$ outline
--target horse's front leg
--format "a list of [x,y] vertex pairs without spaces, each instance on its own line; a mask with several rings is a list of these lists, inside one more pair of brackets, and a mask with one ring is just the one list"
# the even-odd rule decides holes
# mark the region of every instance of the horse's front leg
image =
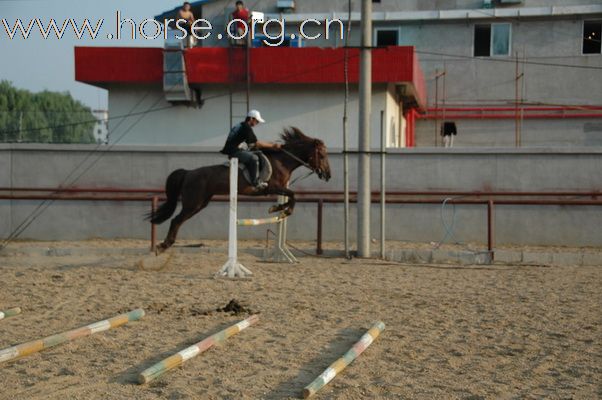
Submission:
[[288,198],[288,201],[285,203],[272,206],[269,210],[270,213],[278,212],[282,211],[285,216],[291,215],[293,211],[295,204],[295,194],[292,190],[285,188],[275,188],[271,190],[270,189],[269,194],[275,194],[285,196]]

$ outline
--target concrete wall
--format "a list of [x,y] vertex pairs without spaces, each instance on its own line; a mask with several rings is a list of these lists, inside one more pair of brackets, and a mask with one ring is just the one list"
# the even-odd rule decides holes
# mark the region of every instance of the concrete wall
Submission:
[[[522,122],[521,135],[522,146],[529,147],[562,147],[579,145],[588,146],[602,146],[602,119],[591,120],[585,119],[561,119],[557,120],[527,119]],[[515,143],[515,123],[513,119],[489,121],[489,127],[483,127],[488,121],[480,120],[471,120],[465,119],[456,121],[458,134],[454,139],[454,147],[481,147],[485,146],[506,147],[513,147]],[[416,131],[417,147],[424,147],[434,146],[436,134],[438,146],[442,145],[442,137],[435,133],[434,120],[420,120],[417,124]]]
[[[179,106],[141,115],[136,113],[170,106],[163,98],[163,92],[158,85],[137,86],[132,84],[109,87],[109,106],[112,118],[109,124],[110,135],[109,144],[179,145],[222,146],[230,129],[230,109],[227,85],[204,86],[202,96],[206,99],[201,109]],[[297,126],[308,135],[322,138],[328,147],[339,147],[342,142],[342,124],[344,97],[344,85],[333,84],[329,85],[253,85],[249,107],[259,109],[267,122],[255,128],[257,135],[264,140],[276,140],[284,127]],[[373,86],[371,127],[373,132],[372,147],[380,147],[380,111],[384,110],[388,130],[396,130],[398,136],[400,107],[396,100],[394,88],[381,84]],[[356,145],[358,140],[358,106],[357,86],[353,85],[350,92],[349,111],[349,145]],[[123,119],[118,116],[135,114]]]
[[[451,149],[447,151],[423,149],[392,150],[387,160],[387,186],[389,190],[442,190],[459,191],[478,190],[521,191],[602,190],[602,150],[580,149],[551,150],[533,149],[508,150],[480,149]],[[224,158],[211,149],[192,147],[149,147],[117,146],[110,151],[91,153],[93,146],[0,145],[0,186],[18,187],[33,186],[56,187],[79,165],[78,172],[93,165],[76,183],[81,187],[161,187],[168,173],[177,168],[189,168],[223,162]],[[496,210],[496,239],[499,244],[591,246],[602,246],[602,211],[599,207],[511,206],[498,206]],[[25,232],[22,237],[46,240],[126,237],[131,238],[149,238],[149,225],[141,218],[149,209],[149,203],[96,202],[56,201]],[[387,234],[390,239],[427,242],[440,240],[446,235],[441,216],[451,219],[453,208],[439,205],[392,205],[387,208]],[[227,235],[227,212],[225,203],[212,203],[209,207],[186,224],[181,231],[181,237],[226,239]],[[486,211],[484,206],[457,206],[455,210],[454,239],[461,242],[481,242],[485,241]],[[41,202],[37,201],[0,201],[0,237],[5,237]],[[316,205],[312,204],[299,204],[289,223],[291,240],[315,240]],[[330,149],[333,179],[327,184],[314,177],[299,182],[296,189],[343,190],[341,149]],[[326,205],[324,216],[324,240],[342,240],[343,205]],[[239,217],[264,217],[268,204],[247,204],[241,203]],[[240,228],[240,237],[265,238],[266,227]],[[373,163],[372,187],[378,188],[378,160],[375,156]],[[373,208],[373,235],[378,233],[378,205]],[[352,190],[356,180],[356,163],[352,160],[350,169]],[[163,237],[167,227],[161,224],[158,236]]]

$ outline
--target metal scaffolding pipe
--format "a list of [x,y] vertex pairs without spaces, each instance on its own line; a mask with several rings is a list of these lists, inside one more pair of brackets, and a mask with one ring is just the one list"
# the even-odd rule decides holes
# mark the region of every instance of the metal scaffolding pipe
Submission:
[[[524,112],[541,111],[573,111],[596,110],[602,111],[602,106],[581,105],[569,106],[539,106],[521,105],[520,110]],[[460,107],[446,106],[445,111],[450,112],[468,112],[472,111],[481,112],[487,111],[502,112],[515,112],[515,107],[495,106],[488,106],[476,107],[472,106]],[[427,109],[427,114],[442,112],[444,111],[443,107],[437,108],[432,107]]]
[[490,199],[488,202],[487,211],[487,235],[488,249],[490,256],[491,261],[495,260],[494,259],[494,242],[495,244],[494,237],[495,226],[494,205],[494,201]]
[[[602,113],[544,113],[530,114],[528,113],[523,115],[523,119],[579,119],[602,118]],[[449,114],[445,117],[449,120],[456,119],[456,120],[467,119],[515,119],[515,114],[509,114],[505,111],[499,114],[487,113],[488,114],[474,113],[459,113]],[[441,117],[437,114],[429,114],[425,115],[420,115],[418,119],[437,119]]]
[[[93,189],[80,189],[70,193],[81,193],[85,195],[62,194],[59,190],[54,189],[30,188],[0,188],[0,199],[41,200],[79,200],[122,201],[151,201],[153,196],[105,194]],[[394,197],[411,197],[418,196],[441,197],[468,197],[547,197],[589,197],[595,199],[602,196],[602,191],[477,191],[446,191],[435,190],[431,191],[387,191],[387,202],[392,201]],[[344,196],[342,191],[297,191],[298,200],[302,202],[308,199],[316,199],[337,196]],[[273,196],[259,197],[249,196],[239,196],[239,202],[272,202],[277,199]],[[112,189],[112,193],[138,193],[130,189]],[[228,196],[222,195],[217,195],[212,200],[217,201],[228,201]],[[371,191],[372,198],[380,198],[380,191]],[[357,192],[353,191],[349,195],[357,197]],[[159,200],[165,200],[164,195],[158,195]],[[93,195],[96,193],[102,193],[102,195]],[[35,194],[28,194],[32,192],[39,192]]]
[[[351,258],[349,234],[350,220],[349,184],[349,160],[348,147],[349,139],[348,135],[349,129],[348,117],[349,99],[349,51],[348,47],[351,30],[351,23],[352,1],[348,0],[348,13],[345,39],[344,43],[345,47],[344,52],[344,74],[345,86],[344,101],[343,124],[343,152],[344,208],[344,248],[345,258],[349,259]],[[321,220],[319,220],[320,228],[321,233]],[[322,251],[319,247],[317,251]],[[321,211],[322,204],[319,206]]]

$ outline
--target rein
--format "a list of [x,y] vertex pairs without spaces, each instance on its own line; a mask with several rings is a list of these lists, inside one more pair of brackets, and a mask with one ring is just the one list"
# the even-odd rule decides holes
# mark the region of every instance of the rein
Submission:
[[300,176],[296,178],[291,182],[288,184],[291,186],[298,181],[305,179],[312,175],[315,172],[313,171],[308,171],[310,172],[302,176]]
[[292,181],[289,185],[293,185],[296,182],[300,180],[305,179],[317,171],[312,166],[298,157],[292,153],[288,151],[283,148],[279,149],[287,155],[298,162],[302,165],[310,170],[311,171],[307,174],[303,176],[298,177]]
[[292,153],[288,151],[283,148],[279,149],[284,153],[298,162],[305,167],[311,170],[313,174],[315,171],[315,169],[310,165],[306,162],[302,160],[298,157]]

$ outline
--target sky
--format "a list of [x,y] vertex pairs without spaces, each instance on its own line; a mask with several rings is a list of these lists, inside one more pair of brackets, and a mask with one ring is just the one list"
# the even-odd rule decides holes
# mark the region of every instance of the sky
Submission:
[[[77,99],[95,109],[107,109],[107,91],[85,84],[76,82],[74,78],[74,58],[73,47],[78,46],[140,46],[163,47],[163,41],[161,37],[155,40],[123,38],[119,41],[106,39],[108,34],[115,31],[117,10],[121,12],[122,18],[130,18],[139,22],[182,4],[182,0],[11,0],[0,0],[0,80],[10,80],[16,87],[30,90],[35,92],[45,90],[69,92]],[[93,41],[88,35],[81,39],[77,38],[70,26],[62,39],[52,36],[44,40],[35,24],[29,39],[23,39],[19,33],[13,40],[9,38],[1,19],[6,19],[11,30],[17,19],[21,19],[25,26],[34,18],[39,18],[46,26],[51,18],[56,19],[60,27],[65,19],[73,18],[80,25],[86,17],[90,20],[94,28],[99,19],[104,18],[100,36]]]

